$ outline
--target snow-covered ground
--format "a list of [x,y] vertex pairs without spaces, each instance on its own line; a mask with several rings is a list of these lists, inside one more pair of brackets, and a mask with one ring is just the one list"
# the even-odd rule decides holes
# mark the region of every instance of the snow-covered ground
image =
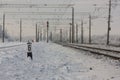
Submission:
[[0,48],[8,47],[20,45],[25,44],[25,43],[13,42],[7,42],[3,43],[0,43]]
[[33,61],[29,60],[26,56],[27,49],[27,45],[23,45],[10,48],[2,49],[0,52],[0,80],[120,80],[120,68],[119,61],[114,60],[107,58],[103,56],[98,57],[98,55],[93,55],[88,52],[86,52],[78,50],[65,47],[53,43],[49,43],[41,42],[39,43],[33,43]]

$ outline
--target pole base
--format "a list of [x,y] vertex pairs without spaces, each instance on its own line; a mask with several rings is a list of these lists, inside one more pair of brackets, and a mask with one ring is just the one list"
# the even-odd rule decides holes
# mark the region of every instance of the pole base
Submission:
[[27,52],[27,57],[30,57],[32,61],[33,59],[32,52]]

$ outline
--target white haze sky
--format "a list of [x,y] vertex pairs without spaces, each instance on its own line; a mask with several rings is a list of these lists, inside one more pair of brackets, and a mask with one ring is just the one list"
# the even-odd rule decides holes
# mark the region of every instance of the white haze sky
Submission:
[[[0,3],[3,4],[5,3],[10,4],[76,4],[74,5],[75,11],[75,13],[78,12],[87,12],[91,13],[92,16],[99,16],[95,19],[92,19],[92,35],[105,35],[107,31],[107,26],[108,8],[108,1],[110,0],[0,0]],[[69,30],[69,25],[70,21],[65,21],[64,18],[72,17],[68,15],[63,14],[65,15],[31,15],[6,15],[6,29],[8,32],[9,33],[14,36],[19,36],[19,22],[19,18],[40,18],[42,19],[37,21],[33,20],[23,20],[23,35],[26,36],[34,36],[35,34],[35,24],[36,22],[40,22],[40,24],[44,24],[39,26],[46,28],[46,22],[48,19],[50,22],[50,28],[53,31],[55,26],[57,29],[64,28],[64,31],[66,31],[65,29]],[[120,16],[120,1],[118,0],[112,0],[112,4],[113,4],[112,8],[112,12],[111,29],[112,29],[110,33],[110,34],[115,35],[120,35]],[[21,9],[17,8],[0,8],[1,13],[0,16],[0,23],[2,26],[2,16],[3,12],[38,12],[70,12],[71,10],[71,8],[62,9],[54,8],[50,9],[52,8],[47,9],[43,8],[37,9],[39,8],[23,8],[25,9],[19,8]],[[79,31],[80,29],[80,21],[82,18],[84,22],[85,20],[84,28],[85,32],[84,32],[87,37],[88,33],[88,15],[82,14],[75,14],[75,18],[80,20],[75,20],[75,24],[79,24]],[[59,22],[54,20],[49,20],[50,18],[60,18],[64,19],[59,21]],[[55,23],[58,24],[64,24],[62,25],[51,25],[51,24]],[[47,20],[42,20],[45,18],[47,18]],[[17,17],[18,19],[13,19]],[[118,5],[115,5],[116,4]]]

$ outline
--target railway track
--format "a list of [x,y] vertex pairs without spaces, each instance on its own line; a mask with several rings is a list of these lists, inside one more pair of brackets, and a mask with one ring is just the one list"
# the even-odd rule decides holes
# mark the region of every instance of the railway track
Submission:
[[90,53],[100,54],[98,55],[103,55],[117,59],[120,59],[120,51],[111,49],[98,48],[98,47],[85,46],[77,44],[73,44],[67,43],[68,44],[64,43],[58,43],[58,44],[69,47],[82,50],[92,52]]

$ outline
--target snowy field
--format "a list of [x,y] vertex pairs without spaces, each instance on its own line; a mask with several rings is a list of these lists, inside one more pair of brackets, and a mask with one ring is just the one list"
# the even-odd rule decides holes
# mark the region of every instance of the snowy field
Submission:
[[[63,47],[63,46],[51,43],[39,42],[41,43],[33,43],[33,61],[29,60],[26,56],[27,50],[27,45],[23,45],[9,48],[1,49],[0,50],[0,80],[120,80],[120,63],[119,61],[110,59],[103,56],[94,55],[88,52],[86,52],[78,50],[65,47]],[[14,43],[17,44],[21,44],[19,43]],[[4,45],[3,43],[2,46]]]
[[12,47],[15,46],[24,45],[25,43],[12,42],[8,42],[4,43],[0,43],[0,48]]

